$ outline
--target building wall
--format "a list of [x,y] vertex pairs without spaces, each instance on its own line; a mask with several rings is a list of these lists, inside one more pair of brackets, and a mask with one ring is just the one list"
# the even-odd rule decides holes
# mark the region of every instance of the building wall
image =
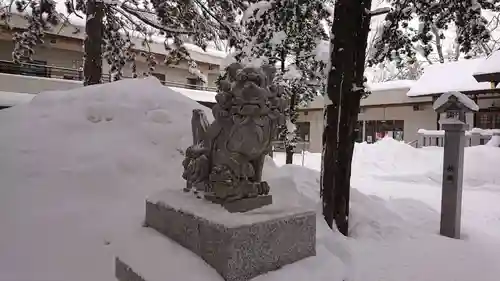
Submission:
[[309,145],[309,151],[317,153],[322,151],[322,137],[324,124],[323,109],[312,109],[314,110],[303,111],[299,112],[299,115],[296,122],[309,122],[310,126]]
[[[438,129],[437,117],[437,113],[433,110],[431,102],[395,105],[382,105],[362,106],[361,112],[358,116],[359,121],[377,121],[400,120],[404,120],[404,130],[403,137],[405,142],[409,142],[417,140],[417,133],[419,129],[435,130]],[[314,107],[299,112],[298,122],[310,122],[310,152],[320,153],[322,149],[323,118],[323,111],[320,102],[315,100]],[[478,103],[480,109],[485,109],[491,107],[500,107],[500,97],[496,98],[479,98]],[[469,124],[469,128],[473,127],[474,113],[468,113],[465,120]],[[419,110],[414,110],[413,105],[418,105]],[[440,118],[445,118],[443,114]]]
[[376,121],[399,120],[404,121],[404,128],[403,137],[405,142],[410,142],[417,139],[417,133],[418,129],[422,129],[435,130],[437,125],[437,115],[434,111],[431,104],[420,104],[419,106],[420,110],[414,110],[413,105],[389,106],[372,107],[364,108],[358,116],[359,121],[367,121],[371,120]]
[[[437,115],[433,110],[431,104],[420,104],[421,111],[414,111],[413,106],[404,105],[400,106],[374,107],[365,107],[358,116],[359,121],[376,121],[399,120],[404,120],[404,131],[403,136],[405,142],[410,142],[416,140],[418,129],[436,130]],[[310,122],[310,144],[309,151],[317,153],[321,152],[322,148],[323,118],[323,111],[320,109],[312,109],[314,110],[302,111],[299,113],[298,122]]]
[[[36,47],[33,57],[34,60],[41,60],[46,61],[48,66],[54,66],[74,69],[82,66],[83,59],[82,57],[83,53],[77,51],[61,49],[57,49],[50,46],[42,45]],[[12,61],[12,52],[14,48],[13,42],[4,41],[0,41],[0,60]]]

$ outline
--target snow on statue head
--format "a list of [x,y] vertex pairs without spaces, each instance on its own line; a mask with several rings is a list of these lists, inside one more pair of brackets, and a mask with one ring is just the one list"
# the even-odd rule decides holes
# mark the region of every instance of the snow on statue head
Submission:
[[201,110],[194,110],[192,121],[194,144],[186,150],[186,156],[183,163],[184,169],[183,178],[187,180],[187,187],[183,190],[188,191],[195,189],[195,193],[203,192],[206,200],[223,205],[229,212],[244,212],[273,203],[267,182],[262,181],[262,172],[265,155],[270,152],[272,139],[277,133],[277,128],[284,123],[285,101],[283,97],[283,88],[272,84],[275,72],[274,68],[270,66],[263,66],[259,68],[245,67],[238,63],[234,63],[227,67],[226,79],[220,81],[220,88],[216,98],[217,103],[212,110],[215,120],[211,125]]

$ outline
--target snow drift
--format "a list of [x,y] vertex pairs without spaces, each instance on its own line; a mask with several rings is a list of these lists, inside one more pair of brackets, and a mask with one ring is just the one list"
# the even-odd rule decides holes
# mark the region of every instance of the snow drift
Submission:
[[0,177],[2,181],[0,192],[0,223],[2,227],[0,238],[0,280],[112,280],[112,254],[108,253],[106,245],[127,226],[136,226],[142,217],[145,196],[154,191],[166,188],[183,188],[181,150],[192,143],[190,118],[193,108],[204,108],[196,102],[163,86],[154,78],[130,80],[66,91],[40,93],[31,103],[0,111],[0,125],[2,132],[0,139]]
[[[442,178],[443,149],[438,147],[429,147],[417,149],[409,145],[391,138],[384,138],[373,144],[361,143],[355,146],[355,154],[353,164],[353,177],[359,177],[374,176],[382,179],[413,183],[424,182],[441,184]],[[478,188],[485,185],[492,186],[497,186],[500,191],[500,174],[497,167],[500,162],[500,151],[497,147],[483,145],[465,148],[464,163],[464,188]]]

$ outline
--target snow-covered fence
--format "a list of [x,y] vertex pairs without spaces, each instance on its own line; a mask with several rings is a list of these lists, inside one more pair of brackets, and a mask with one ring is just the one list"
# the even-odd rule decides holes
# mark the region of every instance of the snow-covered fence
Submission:
[[[418,138],[416,143],[416,147],[426,147],[431,146],[444,147],[444,130],[430,130],[420,129],[418,132]],[[466,131],[466,137],[465,146],[472,146],[483,145],[487,143],[491,139],[493,135],[500,136],[500,130],[486,130],[475,128],[469,131]]]

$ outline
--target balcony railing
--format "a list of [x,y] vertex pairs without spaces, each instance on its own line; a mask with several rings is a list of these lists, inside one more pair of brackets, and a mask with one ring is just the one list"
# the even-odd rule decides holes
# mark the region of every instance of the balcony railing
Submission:
[[[83,81],[83,71],[78,69],[53,66],[48,66],[44,64],[35,62],[29,63],[15,63],[11,61],[0,60],[0,73],[14,74],[16,75],[33,76],[49,78],[61,79],[79,81]],[[217,91],[216,87],[212,87],[169,81],[161,81],[162,84],[167,86],[191,89],[209,91]],[[109,74],[102,74],[102,82],[105,83],[112,81]],[[124,77],[128,79],[133,77]]]

